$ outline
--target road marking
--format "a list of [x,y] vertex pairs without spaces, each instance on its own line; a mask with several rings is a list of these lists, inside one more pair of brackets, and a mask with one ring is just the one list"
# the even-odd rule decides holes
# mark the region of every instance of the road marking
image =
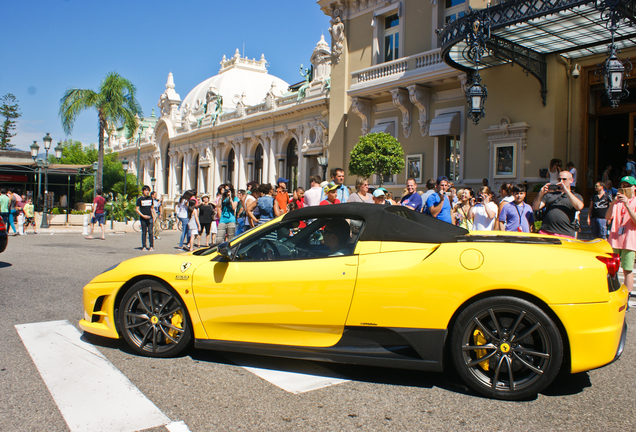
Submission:
[[242,356],[238,354],[225,355],[236,364],[263,379],[288,392],[295,394],[303,393],[351,381],[340,377],[332,371],[313,362],[289,359],[261,357],[255,358]]
[[174,423],[166,416],[148,399],[93,345],[83,340],[80,332],[66,320],[18,325],[14,326],[18,333],[71,431],[86,432],[111,430],[121,432],[132,432],[165,425],[172,432],[183,432],[189,430],[183,422]]

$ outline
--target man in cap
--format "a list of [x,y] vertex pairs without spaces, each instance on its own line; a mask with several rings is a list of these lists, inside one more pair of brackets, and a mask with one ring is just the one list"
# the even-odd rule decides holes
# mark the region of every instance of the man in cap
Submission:
[[288,209],[289,197],[287,190],[287,186],[288,180],[280,176],[277,181],[277,193],[275,198],[278,203],[281,213],[277,214],[276,216],[287,213]]
[[542,218],[542,225],[539,233],[564,237],[575,238],[575,223],[576,213],[584,208],[584,204],[581,195],[572,192],[570,188],[572,178],[572,174],[568,171],[561,171],[558,175],[558,182],[555,186],[548,183],[543,186],[532,204],[533,210],[537,211],[545,208]]
[[379,204],[387,206],[391,205],[390,203],[386,201],[385,197],[385,193],[383,189],[384,188],[377,188],[373,193],[373,200],[375,204]]
[[606,220],[612,221],[612,225],[608,240],[615,253],[619,254],[624,275],[624,282],[631,295],[633,287],[633,268],[636,255],[636,178],[629,176],[624,176],[620,182],[620,188],[610,204],[606,214]]

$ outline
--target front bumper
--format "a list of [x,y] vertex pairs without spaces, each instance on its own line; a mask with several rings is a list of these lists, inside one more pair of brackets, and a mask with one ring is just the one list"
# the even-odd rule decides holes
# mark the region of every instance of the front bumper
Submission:
[[113,338],[120,338],[116,326],[116,320],[114,308],[117,294],[123,283],[119,282],[106,282],[104,283],[90,283],[84,287],[83,294],[84,318],[79,323],[80,328],[87,332],[104,337]]

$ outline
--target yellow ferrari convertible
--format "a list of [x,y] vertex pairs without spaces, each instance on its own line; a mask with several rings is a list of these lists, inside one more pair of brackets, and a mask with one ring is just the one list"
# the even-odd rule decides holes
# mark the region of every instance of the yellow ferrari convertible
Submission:
[[354,203],[304,208],[275,219],[217,247],[176,255],[148,255],[125,261],[99,275],[83,289],[84,318],[79,325],[86,332],[111,338],[122,338],[139,354],[156,357],[174,356],[190,347],[323,361],[440,371],[451,362],[468,385],[488,397],[512,400],[532,397],[549,385],[561,369],[574,374],[607,365],[621,356],[625,341],[628,291],[618,280],[619,260],[606,241],[580,241],[522,233],[471,232],[399,206],[385,206]]

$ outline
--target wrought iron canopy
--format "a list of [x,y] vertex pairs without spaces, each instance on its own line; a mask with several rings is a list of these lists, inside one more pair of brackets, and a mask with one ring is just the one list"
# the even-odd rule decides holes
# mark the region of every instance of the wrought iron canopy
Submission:
[[468,55],[467,36],[472,30],[470,24],[475,15],[486,16],[490,23],[490,38],[486,45],[487,50],[481,59],[480,69],[515,62],[539,80],[544,104],[547,90],[546,83],[546,55],[554,53],[573,59],[594,54],[605,54],[612,38],[606,22],[601,19],[601,11],[607,1],[619,2],[618,8],[622,13],[626,25],[622,25],[615,33],[615,42],[617,49],[636,46],[636,33],[635,0],[513,0],[480,10],[472,10],[463,17],[447,25],[439,31],[444,62],[454,68],[470,73],[476,68]]

